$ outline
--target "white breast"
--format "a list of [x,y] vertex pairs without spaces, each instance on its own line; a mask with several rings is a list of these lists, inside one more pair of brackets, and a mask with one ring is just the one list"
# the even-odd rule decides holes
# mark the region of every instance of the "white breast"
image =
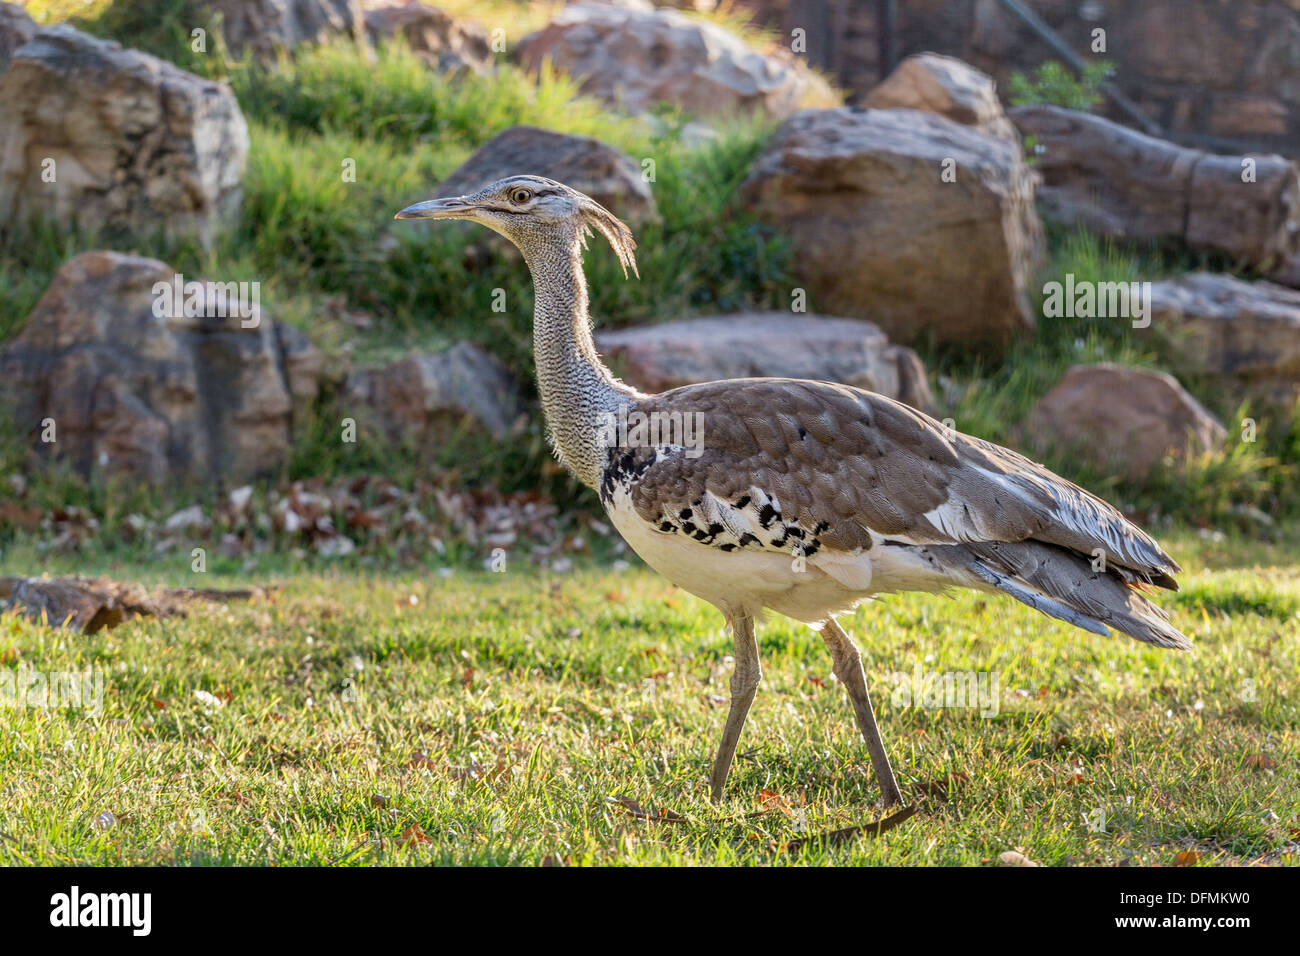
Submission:
[[633,508],[625,488],[617,488],[606,506],[610,520],[638,556],[672,583],[728,612],[756,614],[765,607],[806,623],[820,623],[832,614],[847,611],[871,595],[872,563],[867,554],[854,555],[825,551],[804,559],[792,548],[791,553],[754,549],[727,552],[679,533],[664,533],[642,519]]

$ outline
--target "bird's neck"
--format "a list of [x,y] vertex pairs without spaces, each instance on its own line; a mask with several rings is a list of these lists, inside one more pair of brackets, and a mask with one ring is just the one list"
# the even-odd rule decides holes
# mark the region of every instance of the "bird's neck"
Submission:
[[533,277],[535,297],[534,322],[534,351],[540,397],[552,441],[561,461],[583,482],[593,488],[598,485],[607,456],[607,443],[601,441],[602,426],[611,414],[617,419],[620,406],[630,409],[640,395],[618,380],[601,361],[595,349],[588,310],[588,295],[581,257],[582,246],[576,234],[571,241],[557,241],[523,251]]

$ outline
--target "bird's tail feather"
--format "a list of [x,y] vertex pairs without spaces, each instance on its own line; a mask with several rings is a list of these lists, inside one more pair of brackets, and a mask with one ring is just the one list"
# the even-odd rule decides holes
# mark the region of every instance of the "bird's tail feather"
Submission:
[[1035,541],[1010,543],[992,542],[951,546],[966,551],[965,567],[989,587],[1003,591],[1037,610],[1103,636],[1110,626],[1140,641],[1167,648],[1188,649],[1193,644],[1171,624],[1167,613],[1131,587],[1116,570],[1094,571],[1090,560],[1068,549]]

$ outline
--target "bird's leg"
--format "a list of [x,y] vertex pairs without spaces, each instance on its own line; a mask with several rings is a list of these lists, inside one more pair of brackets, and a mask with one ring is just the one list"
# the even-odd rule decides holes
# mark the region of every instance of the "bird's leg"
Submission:
[[761,670],[753,618],[742,614],[727,617],[734,637],[734,668],[730,679],[731,703],[723,735],[715,760],[711,778],[712,798],[715,803],[721,800],[724,784],[731,766],[745,720],[753,702],[761,676]]
[[875,774],[881,787],[885,808],[902,802],[902,797],[888,758],[876,721],[866,682],[859,649],[833,618],[829,619],[822,627],[820,632],[832,655],[834,674],[847,690],[853,706],[858,724],[868,749]]

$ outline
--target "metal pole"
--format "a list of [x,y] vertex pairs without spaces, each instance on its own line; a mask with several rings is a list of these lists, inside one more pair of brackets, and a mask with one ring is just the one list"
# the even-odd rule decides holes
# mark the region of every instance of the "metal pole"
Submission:
[[896,42],[897,22],[897,0],[877,0],[878,71],[881,80],[885,79],[893,71],[897,58]]
[[[1032,30],[1076,72],[1082,74],[1088,64],[1052,28],[1019,0],[1000,0],[1002,6],[1019,18]],[[1162,136],[1163,132],[1159,124],[1147,115],[1120,90],[1110,82],[1102,85],[1102,92],[1149,135]]]

